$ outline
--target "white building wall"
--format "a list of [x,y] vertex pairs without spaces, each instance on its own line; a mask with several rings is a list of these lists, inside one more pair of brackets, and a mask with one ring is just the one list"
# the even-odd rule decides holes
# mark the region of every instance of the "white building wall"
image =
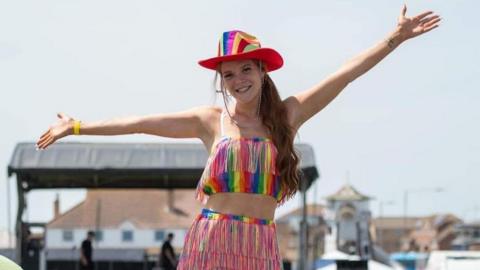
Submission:
[[370,201],[367,200],[363,201],[354,201],[350,202],[342,201],[338,201],[330,202],[329,205],[328,214],[329,214],[328,218],[338,219],[337,215],[339,211],[340,208],[347,204],[350,204],[355,207],[356,212],[356,216],[353,218],[357,219],[359,218],[358,214],[365,211],[370,212],[369,206],[369,202]]
[[71,230],[73,233],[73,237],[72,241],[64,241],[63,238],[63,231],[65,230],[57,229],[48,229],[47,227],[46,232],[46,247],[51,248],[76,248],[80,247],[82,241],[86,238],[87,230],[83,229],[75,229]]
[[[140,248],[159,247],[164,241],[155,241],[155,233],[157,229],[138,229],[130,227],[127,225],[119,228],[101,229],[103,233],[103,240],[93,243],[94,247],[99,248]],[[73,241],[63,241],[63,229],[47,229],[46,238],[46,247],[51,249],[56,248],[76,248],[76,249],[80,248],[81,243],[86,237],[87,231],[91,229],[75,228],[77,229],[72,229],[73,233]],[[172,245],[179,248],[183,247],[184,239],[186,235],[186,229],[159,229],[164,231],[165,238],[171,231],[175,236]],[[127,229],[133,231],[133,240],[129,242],[122,241],[122,232]]]

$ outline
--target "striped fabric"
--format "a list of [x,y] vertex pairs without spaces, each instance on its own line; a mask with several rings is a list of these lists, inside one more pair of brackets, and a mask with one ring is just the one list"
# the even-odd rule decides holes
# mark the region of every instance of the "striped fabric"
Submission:
[[273,220],[267,219],[262,219],[244,216],[238,215],[219,213],[209,209],[203,209],[201,214],[203,218],[211,220],[235,220],[250,224],[265,225],[270,225],[274,224]]
[[281,187],[280,178],[276,165],[277,149],[274,144],[270,139],[262,137],[246,138],[239,138],[225,137],[218,142],[209,158],[205,169],[199,182],[197,187],[196,198],[205,204],[207,202],[209,195],[222,192],[232,192],[251,193],[267,195],[274,197],[279,204],[284,203],[285,195]]
[[232,31],[224,32],[219,42],[218,52],[217,56],[224,56],[233,55],[250,51],[257,49],[261,47],[260,43],[256,37],[241,31],[234,30]]
[[267,71],[270,72],[278,69],[283,66],[283,58],[277,51],[271,48],[266,48],[262,47],[259,40],[254,36],[245,32],[237,30],[233,30],[231,31],[223,32],[220,38],[217,48],[217,55],[211,58],[200,60],[199,64],[204,67],[209,69],[216,70],[221,62],[239,60],[254,59],[262,61]]
[[186,269],[192,270],[201,269],[245,269],[268,270],[281,270],[281,259],[279,254],[278,245],[276,238],[276,227],[272,220],[259,219],[250,217],[220,213],[207,209],[203,209],[202,213],[198,215],[186,236],[184,248],[180,256],[178,268],[176,268],[181,270]]

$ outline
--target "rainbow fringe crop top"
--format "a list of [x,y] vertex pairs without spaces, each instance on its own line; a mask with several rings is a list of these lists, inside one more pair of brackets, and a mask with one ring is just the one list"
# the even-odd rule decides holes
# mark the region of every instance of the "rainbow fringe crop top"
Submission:
[[[208,199],[209,195],[224,192],[236,192],[251,193],[267,195],[274,197],[279,204],[284,203],[285,195],[281,186],[279,173],[276,166],[277,149],[274,144],[270,139],[262,137],[244,138],[235,138],[224,136],[219,141],[208,159],[205,169],[197,186],[196,198],[205,204]],[[225,116],[222,112],[221,121],[221,131],[223,136],[223,118]]]

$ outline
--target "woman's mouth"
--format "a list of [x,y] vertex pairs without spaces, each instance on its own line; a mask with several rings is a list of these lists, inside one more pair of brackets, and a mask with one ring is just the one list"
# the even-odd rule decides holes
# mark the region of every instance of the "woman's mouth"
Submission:
[[248,91],[251,87],[252,86],[245,86],[247,87],[237,88],[235,91],[235,92],[240,93],[244,93]]

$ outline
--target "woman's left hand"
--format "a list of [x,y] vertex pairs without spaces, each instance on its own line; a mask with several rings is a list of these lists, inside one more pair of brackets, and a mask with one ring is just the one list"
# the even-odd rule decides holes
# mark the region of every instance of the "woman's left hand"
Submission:
[[424,12],[420,14],[413,17],[405,17],[407,8],[405,4],[402,9],[401,13],[398,19],[397,28],[403,40],[410,39],[428,32],[438,27],[441,19],[438,15],[435,14],[431,11]]

